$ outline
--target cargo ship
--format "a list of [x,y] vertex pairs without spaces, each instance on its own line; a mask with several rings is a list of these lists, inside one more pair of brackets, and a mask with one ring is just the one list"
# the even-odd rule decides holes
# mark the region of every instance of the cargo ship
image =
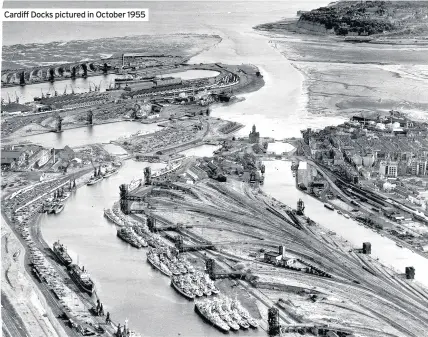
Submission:
[[101,169],[99,166],[98,171],[95,167],[94,172],[94,173],[88,181],[87,183],[88,187],[89,185],[93,185],[98,182],[102,180],[103,179],[103,175],[101,173]]
[[53,251],[63,265],[68,266],[72,263],[72,259],[69,255],[67,251],[67,248],[57,240],[53,245]]
[[95,286],[93,282],[85,270],[83,266],[81,269],[78,265],[74,264],[73,264],[71,265],[70,265],[68,270],[72,280],[84,291],[90,295],[94,294]]
[[166,167],[160,170],[153,173],[152,176],[153,178],[162,176],[172,172],[179,168],[181,165],[181,163],[179,162],[174,164],[173,164]]
[[116,77],[114,80],[115,83],[124,83],[133,81],[136,79],[131,75],[127,75],[120,77]]
[[335,210],[334,207],[328,204],[324,204],[324,207],[330,210],[334,211]]

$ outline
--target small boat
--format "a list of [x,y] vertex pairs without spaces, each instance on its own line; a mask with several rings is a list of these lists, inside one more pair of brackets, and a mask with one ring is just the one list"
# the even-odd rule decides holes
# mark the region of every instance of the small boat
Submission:
[[396,245],[401,248],[403,248],[403,244],[402,246],[401,244],[397,242]]
[[49,214],[54,213],[54,209],[55,205],[51,203],[44,206],[44,211]]
[[339,210],[337,210],[337,213],[340,215],[344,214]]
[[53,213],[56,214],[60,213],[64,208],[64,204],[63,203],[59,203],[55,205],[53,209]]
[[103,175],[103,178],[106,178],[114,174],[118,173],[118,170],[116,169],[111,169],[107,170]]
[[348,219],[351,217],[347,214],[343,214],[344,217]]
[[324,207],[330,210],[334,211],[335,210],[334,207],[329,204],[324,204]]
[[88,181],[87,184],[88,186],[93,185],[102,180],[103,178],[103,176],[95,176],[97,177],[92,176]]

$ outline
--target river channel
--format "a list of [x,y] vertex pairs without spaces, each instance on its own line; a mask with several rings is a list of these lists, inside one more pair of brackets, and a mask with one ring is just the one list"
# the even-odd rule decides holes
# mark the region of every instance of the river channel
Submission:
[[58,133],[50,132],[37,135],[33,135],[25,137],[20,137],[18,141],[26,141],[41,145],[48,148],[50,147],[61,148],[67,145],[72,147],[76,147],[93,143],[107,143],[120,137],[129,136],[136,133],[147,134],[155,132],[161,128],[155,124],[145,124],[137,122],[127,121],[122,122],[101,124],[92,126],[86,126],[62,131],[64,132]]
[[263,190],[268,194],[280,201],[295,208],[300,197],[305,202],[305,214],[315,221],[319,223],[328,230],[334,231],[338,235],[349,241],[356,248],[361,248],[363,242],[368,241],[372,243],[372,257],[378,257],[383,264],[394,269],[403,274],[406,266],[414,266],[416,271],[415,279],[426,286],[428,286],[428,260],[406,248],[401,248],[396,246],[395,242],[386,237],[383,237],[353,220],[347,219],[341,215],[324,207],[323,203],[304,193],[295,187],[295,179],[292,175],[291,166],[291,162],[277,160],[275,161],[265,161],[266,175]]
[[[120,184],[142,176],[144,167],[151,166],[152,171],[160,169],[164,164],[137,162],[128,160],[118,174],[110,177],[93,186],[85,186],[77,190],[73,196],[68,199],[64,211],[57,215],[44,215],[40,218],[43,236],[50,246],[58,239],[68,247],[74,261],[78,261],[88,270],[96,285],[98,294],[104,304],[105,310],[110,311],[114,320],[122,324],[127,317],[130,327],[145,336],[222,336],[222,334],[204,322],[194,311],[194,304],[181,296],[171,287],[169,278],[152,268],[146,260],[146,249],[138,250],[125,243],[116,236],[116,227],[103,216],[103,209],[111,207],[118,198]],[[250,336],[265,336],[264,331],[250,331],[244,334]]]
[[[101,299],[114,320],[122,323],[128,317],[130,326],[145,336],[223,336],[219,332],[202,321],[193,311],[193,304],[179,295],[170,287],[168,279],[150,267],[146,261],[145,250],[134,249],[117,238],[115,227],[103,217],[103,209],[112,205],[118,198],[120,184],[129,182],[135,177],[142,178],[144,166],[149,165],[157,170],[159,164],[139,163],[128,160],[119,173],[95,185],[82,187],[67,201],[64,211],[57,216],[43,215],[41,219],[43,236],[50,245],[59,238],[77,258],[78,252],[80,264],[85,266],[94,279]],[[247,63],[254,64],[261,68],[266,84],[260,91],[244,95],[246,101],[223,107],[215,107],[212,112],[213,116],[236,121],[246,125],[238,134],[247,136],[253,123],[262,136],[269,136],[281,139],[300,135],[300,130],[306,127],[320,127],[339,123],[343,118],[310,115],[306,112],[303,79],[300,73],[277,51],[269,46],[269,38],[253,32],[251,27],[257,24],[294,16],[297,10],[307,10],[328,3],[324,1],[288,1],[267,3],[261,2],[227,2],[228,6],[219,6],[218,2],[179,2],[171,2],[161,7],[155,3],[150,7],[151,22],[142,26],[141,33],[163,33],[179,31],[218,34],[223,38],[221,43],[192,59],[190,63],[215,62],[236,64]],[[325,209],[321,203],[297,191],[292,180],[289,164],[276,161],[266,164],[267,175],[264,190],[278,199],[294,207],[299,197],[305,201],[307,215],[342,236],[349,235],[358,247],[365,240],[372,242],[374,255],[401,271],[407,265],[415,265],[417,279],[422,282],[424,273],[428,275],[428,261],[405,249],[401,250],[391,241],[361,227],[353,221],[347,220]],[[92,128],[92,134],[85,128],[64,131],[61,135],[50,134],[38,136],[32,140],[47,146],[58,148],[68,145],[72,147],[95,142],[107,142],[127,133],[132,133],[145,128],[143,124],[127,123]],[[238,332],[239,336],[266,336],[265,331]],[[187,154],[209,155],[197,150]],[[31,140],[29,136],[20,140]],[[104,29],[113,29],[106,25]]]

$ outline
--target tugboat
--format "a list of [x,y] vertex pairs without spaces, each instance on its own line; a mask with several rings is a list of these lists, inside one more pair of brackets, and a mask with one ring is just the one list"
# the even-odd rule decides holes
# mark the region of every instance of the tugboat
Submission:
[[67,248],[57,240],[53,245],[53,251],[58,258],[61,262],[63,264],[66,266],[69,266],[72,262],[72,260],[67,251]]
[[88,275],[85,270],[84,267],[80,268],[77,264],[72,264],[69,268],[69,273],[71,277],[71,278],[79,287],[90,295],[92,295],[95,289],[95,286],[93,282]]

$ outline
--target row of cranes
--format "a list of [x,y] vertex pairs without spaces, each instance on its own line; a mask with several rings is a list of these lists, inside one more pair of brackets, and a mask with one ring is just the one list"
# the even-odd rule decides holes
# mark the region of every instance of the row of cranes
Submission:
[[[61,96],[55,88],[53,94],[50,93],[50,89],[48,92],[43,92],[43,89],[41,89],[41,96],[39,97],[34,97],[34,101],[39,101],[52,97],[56,97]],[[1,98],[1,105],[10,104],[13,102],[19,104],[20,102],[20,98],[17,92],[15,90],[15,97],[13,100],[8,92],[7,94],[7,101],[3,98]],[[90,82],[89,83],[89,92],[100,92],[101,90],[101,80],[98,85],[96,83]],[[76,94],[75,90],[76,88],[79,92],[80,91],[81,87],[76,87],[70,86],[70,94],[72,95]],[[68,85],[66,85],[63,92],[62,96],[68,95]]]

